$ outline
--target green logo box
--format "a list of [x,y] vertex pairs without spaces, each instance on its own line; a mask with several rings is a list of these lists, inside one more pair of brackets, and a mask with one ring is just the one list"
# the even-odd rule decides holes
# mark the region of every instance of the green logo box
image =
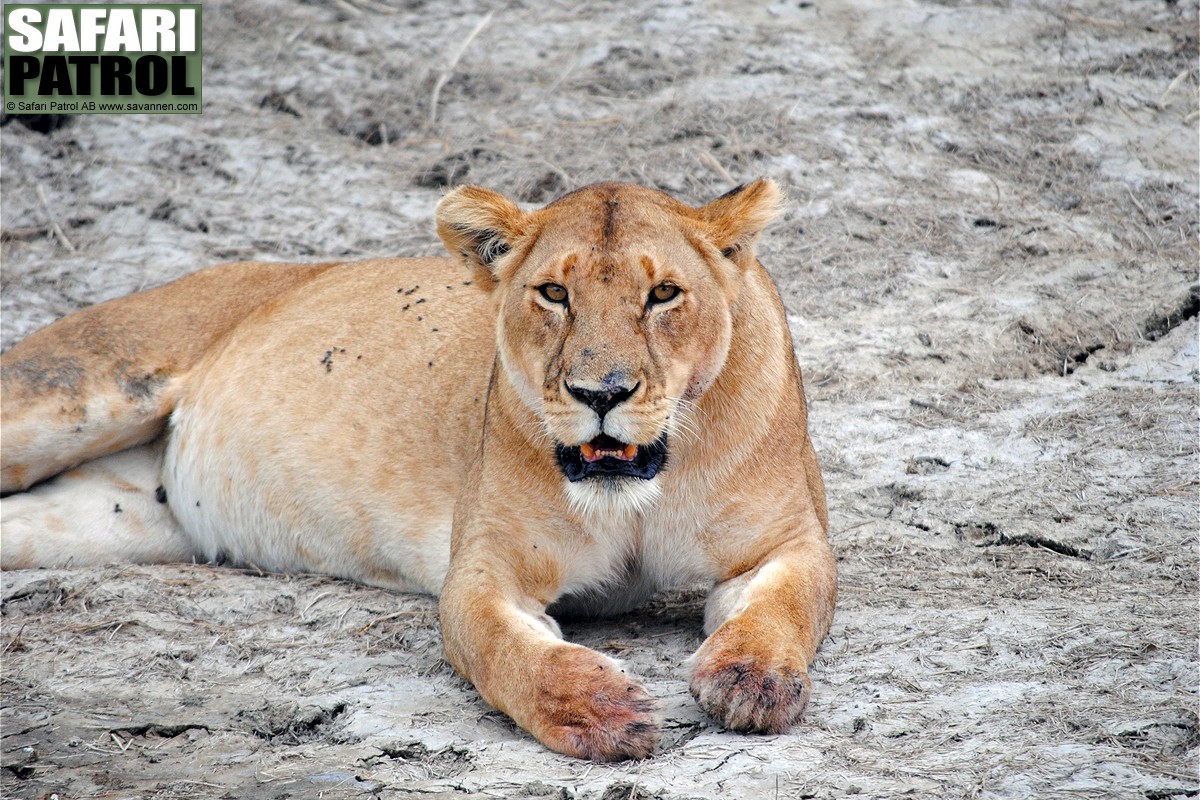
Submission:
[[5,113],[14,114],[105,114],[138,113],[202,114],[202,9],[199,3],[176,4],[134,3],[94,4],[3,4],[3,84]]

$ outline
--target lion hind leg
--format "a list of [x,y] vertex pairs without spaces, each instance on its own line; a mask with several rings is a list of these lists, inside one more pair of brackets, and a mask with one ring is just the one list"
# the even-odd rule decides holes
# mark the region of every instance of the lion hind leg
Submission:
[[329,268],[331,264],[298,265],[249,262],[211,267],[159,287],[86,308],[37,331],[5,353],[0,362],[0,413],[3,431],[0,441],[0,494],[19,492],[70,467],[152,440],[160,434],[186,386],[187,377],[197,362],[250,314]]
[[[142,397],[127,397],[120,391],[88,391],[79,395],[64,396],[60,393],[51,393],[40,397],[15,399],[7,392],[4,398],[3,429],[0,444],[0,495],[20,491],[75,465],[153,440],[163,432],[167,417],[179,398],[184,382],[182,376],[160,379],[159,385]],[[20,379],[5,369],[5,390]]]
[[25,492],[9,496],[0,501],[0,569],[57,568],[114,563],[168,563],[194,560],[196,550],[170,511],[160,484],[164,442],[161,438],[152,443],[94,460]]

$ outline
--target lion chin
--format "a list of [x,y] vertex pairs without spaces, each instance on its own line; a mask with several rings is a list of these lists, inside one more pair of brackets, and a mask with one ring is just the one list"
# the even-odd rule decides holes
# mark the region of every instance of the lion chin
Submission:
[[658,480],[632,477],[606,476],[565,482],[565,495],[573,511],[583,518],[635,516],[646,512],[657,502],[662,493]]

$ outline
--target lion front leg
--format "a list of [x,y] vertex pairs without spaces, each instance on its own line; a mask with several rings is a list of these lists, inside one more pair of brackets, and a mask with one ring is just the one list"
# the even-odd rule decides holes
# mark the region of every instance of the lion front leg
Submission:
[[551,749],[575,757],[599,761],[615,761],[648,757],[658,744],[660,726],[656,704],[639,683],[627,677],[618,662],[585,647],[563,641],[556,623],[545,612],[546,604],[492,576],[493,566],[455,565],[448,576],[440,598],[440,616],[446,656],[459,673],[475,685],[486,700]]
[[815,538],[795,540],[773,551],[755,567],[719,584],[709,596],[705,614],[706,640],[692,658],[691,692],[704,710],[732,731],[782,733],[802,716],[812,690],[807,670],[830,625],[836,598],[836,562],[827,541]]

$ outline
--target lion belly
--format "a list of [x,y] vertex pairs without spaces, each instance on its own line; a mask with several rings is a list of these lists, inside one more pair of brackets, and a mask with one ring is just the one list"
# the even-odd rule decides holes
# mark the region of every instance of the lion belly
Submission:
[[464,474],[476,450],[494,349],[493,321],[486,294],[469,284],[459,265],[443,258],[370,262],[337,267],[251,316],[199,364],[172,416],[162,480],[171,509],[200,552],[209,558],[276,571],[317,572],[404,590],[439,591],[448,566],[451,519]]

